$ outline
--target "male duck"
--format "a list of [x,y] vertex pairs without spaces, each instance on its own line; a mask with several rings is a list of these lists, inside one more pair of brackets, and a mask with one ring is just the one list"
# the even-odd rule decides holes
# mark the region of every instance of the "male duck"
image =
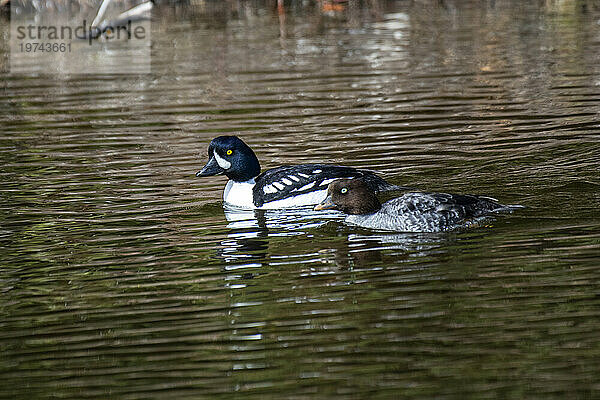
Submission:
[[370,171],[334,165],[318,164],[306,164],[274,168],[261,173],[259,162],[255,154],[246,143],[236,136],[221,136],[212,140],[208,149],[209,161],[196,175],[201,177],[225,174],[229,179],[225,188],[223,197],[226,204],[244,208],[253,208],[272,209],[293,207],[318,204],[326,198],[328,184],[338,178],[362,178],[369,190],[376,192],[401,188],[390,184]]
[[333,182],[329,185],[327,198],[320,204],[316,206],[314,210],[336,209],[348,214],[346,221],[355,225],[372,229],[406,232],[441,232],[463,227],[473,226],[477,220],[489,213],[504,210],[508,210],[521,206],[507,206],[500,204],[494,199],[482,196],[449,194],[443,193],[425,193],[419,192],[409,193],[381,204],[374,193],[362,179],[341,179]]

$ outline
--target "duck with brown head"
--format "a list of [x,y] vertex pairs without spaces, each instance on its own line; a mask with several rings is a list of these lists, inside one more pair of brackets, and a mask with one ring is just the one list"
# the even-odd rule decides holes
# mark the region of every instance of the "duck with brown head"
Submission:
[[361,179],[341,179],[330,183],[328,190],[328,194],[325,200],[320,204],[315,207],[315,210],[336,209],[348,214],[358,215],[374,213],[381,209],[381,204],[376,196],[364,183]]
[[499,203],[494,199],[484,196],[415,192],[409,193],[381,204],[376,195],[365,183],[361,178],[354,179],[339,179],[329,184],[327,198],[320,204],[316,206],[314,210],[336,209],[348,214],[346,221],[355,225],[372,229],[405,232],[441,232],[474,225],[483,218],[491,213],[501,211],[507,211],[520,206],[506,206]]

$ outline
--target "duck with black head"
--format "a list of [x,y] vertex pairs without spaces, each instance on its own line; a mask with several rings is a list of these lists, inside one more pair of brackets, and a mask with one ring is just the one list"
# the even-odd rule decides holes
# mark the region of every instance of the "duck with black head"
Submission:
[[208,162],[195,176],[202,177],[225,174],[229,179],[224,190],[223,198],[226,205],[251,209],[273,209],[286,208],[318,204],[325,199],[328,185],[335,179],[344,178],[361,178],[371,191],[375,192],[402,189],[401,187],[390,184],[371,171],[335,165],[323,164],[312,164],[290,165],[273,168],[261,173],[261,168],[257,157],[253,151],[246,143],[236,136],[220,136],[212,140],[208,148]]

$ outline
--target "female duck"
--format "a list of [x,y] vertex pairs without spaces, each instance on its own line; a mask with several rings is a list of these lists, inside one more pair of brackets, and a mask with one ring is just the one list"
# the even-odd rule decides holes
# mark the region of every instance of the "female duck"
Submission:
[[446,231],[462,227],[472,226],[475,221],[488,213],[504,210],[509,210],[516,206],[505,206],[499,203],[494,199],[482,196],[449,194],[443,193],[409,193],[381,204],[374,193],[362,179],[341,179],[333,182],[329,185],[327,198],[320,204],[316,206],[314,210],[337,209],[347,214],[346,221],[359,226],[373,229],[406,232],[437,232]]
[[258,159],[249,146],[236,136],[221,136],[212,140],[208,149],[209,160],[202,170],[195,175],[201,177],[225,174],[229,179],[224,191],[224,202],[229,205],[245,208],[253,208],[274,209],[318,204],[326,198],[328,184],[339,178],[362,178],[369,189],[375,191],[394,190],[400,188],[390,184],[370,171],[334,165],[318,164],[306,164],[291,166],[284,166],[268,170],[261,174],[261,170]]

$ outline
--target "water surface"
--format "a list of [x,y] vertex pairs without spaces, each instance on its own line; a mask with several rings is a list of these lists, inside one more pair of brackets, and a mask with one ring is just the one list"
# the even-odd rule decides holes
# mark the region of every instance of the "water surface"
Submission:
[[[590,2],[574,1],[529,5],[518,2],[407,2],[397,1],[338,11],[310,6],[287,6],[282,15],[270,4],[241,2],[219,7],[163,7],[154,13],[152,75],[21,76],[7,73],[7,54],[1,54],[0,121],[0,398],[136,399],[239,398],[594,398],[600,395],[599,295],[600,206],[600,11]],[[228,219],[221,202],[224,177],[196,178],[211,138],[224,134],[238,134],[254,148],[264,167],[322,161],[377,170],[391,182],[432,191],[483,194],[526,207],[474,230],[433,235],[373,232],[345,225],[339,214],[302,211],[258,212],[243,221]],[[7,51],[7,21],[0,23],[0,51]]]

